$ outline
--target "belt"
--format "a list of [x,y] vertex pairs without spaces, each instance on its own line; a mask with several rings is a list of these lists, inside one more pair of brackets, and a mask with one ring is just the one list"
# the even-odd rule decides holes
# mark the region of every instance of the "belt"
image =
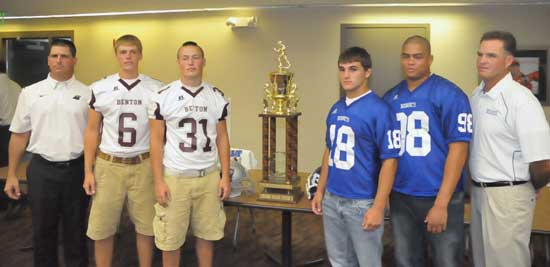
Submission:
[[45,164],[59,168],[65,168],[81,164],[85,161],[83,161],[84,156],[82,155],[79,157],[71,160],[65,161],[51,161],[44,158],[38,154],[34,154],[32,159],[35,159]]
[[131,165],[140,163],[144,160],[149,158],[151,153],[147,152],[133,157],[130,157],[126,158],[113,156],[105,153],[101,151],[98,151],[97,157],[98,157],[107,161],[110,161],[114,163],[129,164]]
[[483,182],[479,182],[472,180],[472,183],[474,186],[486,188],[487,187],[494,187],[511,186],[523,184],[527,183],[527,181],[501,181],[485,183]]
[[204,169],[188,170],[177,170],[172,168],[166,167],[165,168],[165,174],[167,174],[173,176],[182,176],[187,178],[202,177],[207,175],[219,169],[216,165],[212,166]]

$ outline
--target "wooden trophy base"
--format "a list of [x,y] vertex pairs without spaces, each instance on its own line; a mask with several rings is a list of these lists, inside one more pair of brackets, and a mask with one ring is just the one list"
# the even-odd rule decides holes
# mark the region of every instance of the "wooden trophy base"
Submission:
[[262,189],[258,196],[258,200],[263,201],[268,201],[290,203],[297,203],[300,199],[304,193],[300,190],[299,181],[299,177],[296,177],[296,179],[292,179],[290,183],[286,183],[283,178],[281,182],[274,179],[271,179],[267,181],[261,181],[259,184]]

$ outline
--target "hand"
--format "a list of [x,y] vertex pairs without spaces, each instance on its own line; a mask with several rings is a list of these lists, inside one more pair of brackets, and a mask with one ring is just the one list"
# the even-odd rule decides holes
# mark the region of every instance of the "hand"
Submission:
[[161,182],[155,182],[155,192],[156,200],[158,204],[164,207],[168,207],[168,203],[171,199],[171,196],[170,191],[167,185],[164,181],[159,181]]
[[437,206],[433,206],[428,213],[426,217],[424,222],[427,224],[427,231],[435,234],[440,233],[446,230],[447,224],[447,218],[448,214],[447,209],[446,207]]
[[228,198],[230,194],[231,190],[231,186],[229,177],[222,177],[219,183],[218,190],[218,195],[222,201]]
[[383,207],[382,209],[371,207],[365,214],[363,220],[362,226],[364,230],[369,231],[373,231],[380,227],[380,226],[382,224],[384,211]]
[[5,186],[4,191],[8,196],[8,197],[12,199],[17,200],[20,198],[21,194],[19,186],[19,182],[17,178],[15,177],[7,177]]
[[543,188],[538,188],[540,189],[535,190],[535,196],[537,200],[538,200],[541,194],[541,189]]
[[311,201],[311,205],[313,213],[317,215],[322,215],[322,204],[323,194],[320,192],[316,192],[313,199]]
[[86,173],[85,176],[84,180],[83,187],[86,193],[86,194],[91,196],[95,194],[96,185],[95,182],[95,177],[93,173]]

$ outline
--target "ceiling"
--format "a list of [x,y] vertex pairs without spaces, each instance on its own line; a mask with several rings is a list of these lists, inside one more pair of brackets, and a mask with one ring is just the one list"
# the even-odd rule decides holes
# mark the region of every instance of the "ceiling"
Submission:
[[188,9],[222,8],[235,7],[260,8],[286,8],[332,6],[342,6],[356,4],[402,4],[429,4],[433,3],[442,4],[485,5],[550,5],[550,0],[436,0],[365,0],[361,1],[353,0],[274,0],[270,1],[266,0],[163,0],[159,1],[143,0],[122,1],[104,0],[0,0],[0,11],[3,11],[5,16],[29,16],[86,13],[117,12],[153,10]]

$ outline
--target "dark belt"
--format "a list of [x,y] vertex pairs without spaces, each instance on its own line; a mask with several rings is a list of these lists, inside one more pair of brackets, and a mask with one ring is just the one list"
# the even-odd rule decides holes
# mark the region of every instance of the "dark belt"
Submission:
[[84,157],[82,154],[80,157],[67,161],[50,161],[44,158],[38,154],[33,154],[33,159],[35,159],[40,162],[58,168],[65,168],[81,164],[84,162]]
[[484,187],[494,187],[511,186],[523,184],[527,183],[527,181],[502,181],[485,183],[483,182],[479,182],[472,180],[472,183],[474,186],[486,188]]
[[132,165],[141,163],[144,160],[150,157],[149,151],[142,154],[132,157],[128,157],[126,158],[113,156],[105,153],[101,151],[98,151],[97,155],[98,157],[107,161],[110,161],[114,163],[128,164]]

